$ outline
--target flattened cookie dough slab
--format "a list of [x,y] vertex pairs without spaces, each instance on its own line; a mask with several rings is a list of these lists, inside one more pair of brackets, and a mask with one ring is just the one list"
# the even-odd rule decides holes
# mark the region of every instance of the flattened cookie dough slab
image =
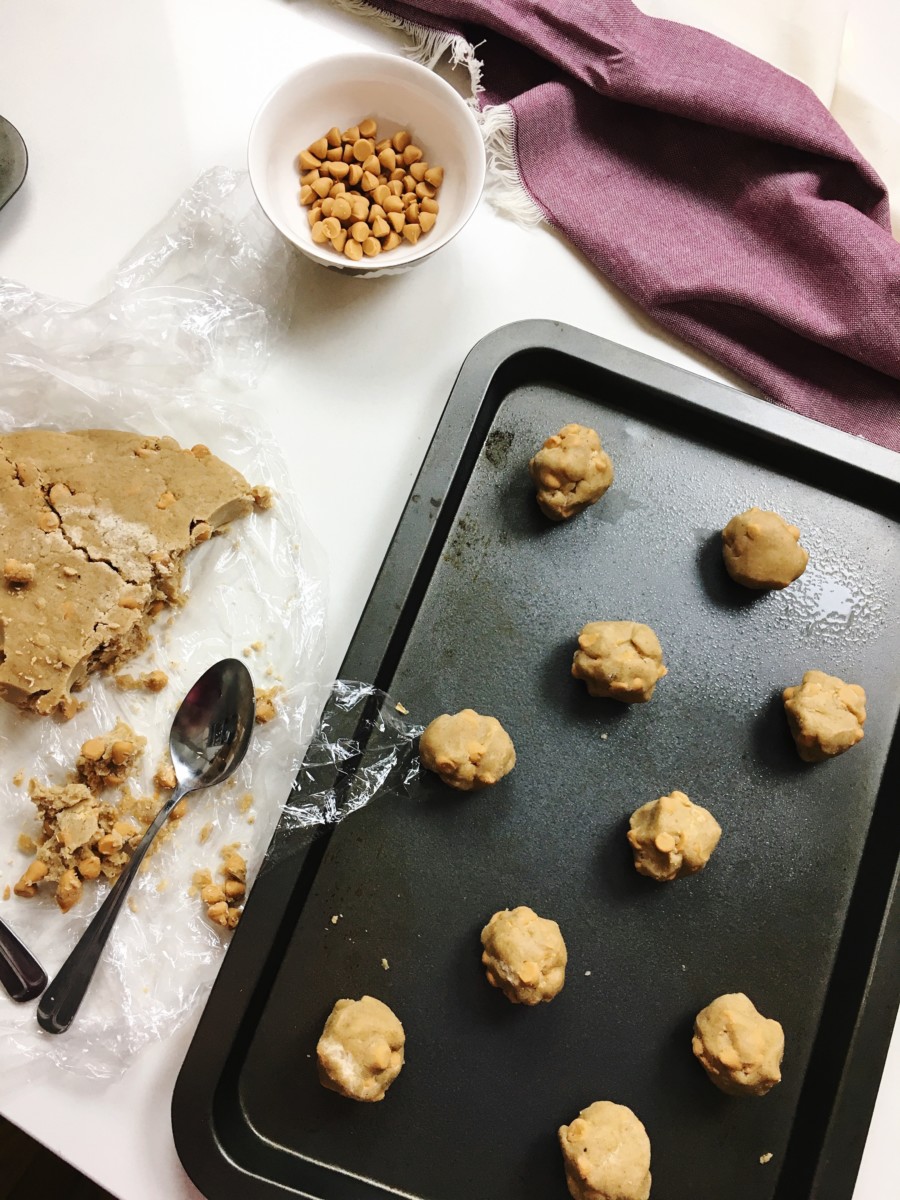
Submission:
[[252,489],[239,473],[212,455],[204,445],[182,450],[174,440],[108,430],[57,431],[27,430],[0,435],[0,538],[5,558],[33,569],[10,571],[0,584],[0,626],[4,656],[0,665],[0,696],[36,713],[72,716],[79,706],[71,693],[82,687],[91,671],[115,668],[146,645],[148,621],[166,604],[179,603],[183,556],[224,524],[270,502],[267,491]]
[[642,1123],[628,1107],[607,1101],[597,1101],[581,1111],[578,1117],[558,1130],[568,1188],[573,1200],[648,1200],[651,1188],[651,1150],[649,1138]]

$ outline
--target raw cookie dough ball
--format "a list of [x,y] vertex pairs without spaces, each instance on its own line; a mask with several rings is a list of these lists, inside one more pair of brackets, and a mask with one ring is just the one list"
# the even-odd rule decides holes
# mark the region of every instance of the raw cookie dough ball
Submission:
[[530,907],[522,906],[495,913],[482,931],[481,938],[484,949],[482,959],[489,984],[500,989],[511,1002],[531,1006],[552,1000],[564,987],[567,950],[559,926],[555,921],[539,917]]
[[530,460],[529,471],[537,487],[536,500],[543,513],[552,520],[560,521],[572,517],[600,499],[613,482],[614,472],[610,457],[603,450],[599,436],[593,429],[577,424],[569,424],[546,440],[541,450]]
[[633,849],[635,869],[640,873],[660,881],[669,881],[698,872],[706,865],[721,837],[721,827],[709,811],[691,802],[687,795],[679,791],[674,792],[640,807],[631,816],[628,840]]
[[579,648],[575,653],[571,670],[573,676],[584,681],[590,695],[618,700],[627,703],[639,703],[651,700],[657,682],[668,673],[662,662],[662,650],[655,632],[646,625],[631,621],[597,621],[585,624],[578,638]]
[[801,685],[785,687],[783,694],[786,716],[800,757],[807,762],[819,762],[847,751],[864,737],[863,726],[866,719],[866,693],[860,685],[846,683],[839,678],[817,670],[805,671]]
[[585,1108],[571,1124],[560,1128],[559,1133],[568,1188],[573,1200],[649,1200],[651,1186],[650,1161],[651,1155],[650,1142],[644,1126],[629,1108],[607,1101],[598,1101]]
[[427,726],[420,738],[420,757],[426,767],[440,775],[444,782],[459,790],[470,791],[495,784],[514,768],[516,761],[515,750],[511,739],[498,720],[491,716],[482,716],[470,708],[453,715],[445,714],[438,717]]
[[744,993],[721,995],[698,1014],[695,1020],[692,1048],[713,1083],[722,1091],[731,1095],[764,1095],[781,1080],[780,1068],[784,1050],[784,1033],[779,1021],[763,1017]]
[[730,519],[722,532],[724,562],[729,575],[738,583],[752,589],[782,589],[794,581],[806,570],[809,554],[799,543],[800,531],[796,526],[790,525],[777,513],[754,507]]
[[317,1057],[320,1082],[327,1088],[349,1098],[366,1102],[380,1102],[403,1067],[405,1036],[401,1022],[386,1004],[365,994],[360,1000],[341,999],[336,1002],[317,1045]]

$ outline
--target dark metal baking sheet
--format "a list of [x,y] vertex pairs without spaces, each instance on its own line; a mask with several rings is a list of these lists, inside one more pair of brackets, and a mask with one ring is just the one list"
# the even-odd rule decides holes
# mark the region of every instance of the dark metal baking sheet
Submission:
[[[653,1196],[662,1200],[850,1200],[896,1007],[900,911],[894,889],[900,826],[897,719],[900,696],[900,457],[567,326],[528,321],[493,333],[467,357],[341,671],[344,677],[376,680],[421,720],[468,705],[502,718],[520,756],[515,772],[490,792],[464,797],[425,777],[409,797],[385,796],[312,845],[282,845],[259,877],[179,1078],[172,1112],[182,1162],[208,1198],[302,1196],[333,1200],[562,1200],[567,1195],[554,1130],[595,1098],[625,1102],[645,1121],[653,1147]],[[356,1105],[323,1090],[315,1080],[314,1045],[334,998],[368,992],[393,1006],[407,1029],[407,1064],[383,1105]],[[726,1098],[710,1085],[690,1052],[692,1016],[718,993],[742,990],[786,1028],[784,1082],[763,1100]],[[483,981],[478,932],[493,910],[522,903],[560,921],[570,952],[566,989],[553,1003],[532,1011],[513,1007]],[[650,705],[630,707],[590,699],[568,673],[575,636],[587,619],[642,619],[658,630],[670,670]],[[623,834],[630,811],[676,787],[716,813],[725,832],[709,868],[694,878],[663,886],[635,875]],[[616,483],[600,504],[561,527],[540,517],[524,466],[543,438],[572,419],[597,427],[616,464]],[[800,763],[786,730],[779,691],[814,666],[865,684],[870,712],[864,741],[847,755],[813,768]],[[801,526],[812,560],[804,577],[783,593],[753,595],[731,583],[722,570],[718,531],[732,514],[754,504],[777,509]]]

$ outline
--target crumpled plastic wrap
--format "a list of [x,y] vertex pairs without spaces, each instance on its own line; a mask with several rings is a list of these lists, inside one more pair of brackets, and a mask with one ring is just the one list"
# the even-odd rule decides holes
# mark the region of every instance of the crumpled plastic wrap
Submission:
[[[111,729],[119,716],[149,740],[132,791],[150,795],[152,774],[164,755],[172,716],[187,688],[213,661],[226,656],[244,657],[258,687],[277,688],[275,720],[257,727],[247,759],[231,782],[189,798],[187,815],[173,826],[132,887],[132,904],[123,910],[84,1003],[69,1033],[54,1037],[37,1029],[34,1004],[16,1005],[0,992],[0,1049],[14,1047],[3,1069],[28,1061],[30,1075],[48,1062],[99,1078],[120,1074],[144,1043],[169,1035],[193,1011],[212,982],[230,935],[208,920],[198,896],[190,894],[193,872],[204,867],[216,875],[221,847],[237,843],[254,877],[322,707],[324,591],[313,548],[292,502],[286,469],[272,433],[239,394],[259,376],[285,315],[282,309],[291,254],[258,211],[244,174],[217,169],[202,176],[121,267],[109,294],[85,307],[36,294],[0,278],[0,431],[28,426],[117,428],[175,437],[183,446],[203,442],[255,484],[271,485],[277,497],[273,509],[244,518],[188,555],[185,580],[189,602],[156,618],[149,649],[121,669],[134,675],[159,667],[170,681],[161,693],[119,691],[109,676],[95,675],[81,696],[88,704],[69,723],[33,716],[0,701],[0,895],[19,878],[33,856],[17,849],[19,833],[38,834],[36,810],[13,776],[64,783],[83,740]],[[85,884],[83,897],[66,915],[60,912],[48,887],[33,898],[0,900],[0,917],[21,936],[52,978],[107,892],[104,885]]]

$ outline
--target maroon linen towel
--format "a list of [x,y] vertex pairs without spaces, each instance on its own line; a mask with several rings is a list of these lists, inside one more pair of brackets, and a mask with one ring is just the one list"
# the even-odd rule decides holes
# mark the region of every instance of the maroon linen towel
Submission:
[[790,409],[900,451],[900,246],[891,236],[884,184],[808,87],[755,57],[696,28],[645,16],[628,0],[374,0],[375,8],[419,26],[460,34],[476,45],[484,67],[481,105],[508,103],[515,114],[517,168],[525,187],[546,218],[657,322],[726,365]]

